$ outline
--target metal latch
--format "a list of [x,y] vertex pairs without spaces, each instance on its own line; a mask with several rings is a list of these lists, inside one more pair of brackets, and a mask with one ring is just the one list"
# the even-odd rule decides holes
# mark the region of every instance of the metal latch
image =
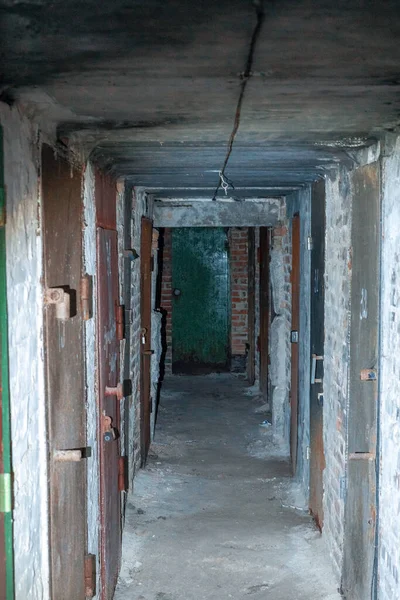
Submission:
[[103,438],[104,442],[111,442],[117,439],[117,433],[115,428],[113,427],[112,423],[112,419],[110,416],[104,415],[103,416],[102,422],[103,426]]
[[296,330],[292,330],[291,333],[291,343],[298,343],[299,341],[299,332]]
[[312,359],[311,380],[311,384],[319,383],[323,383],[321,378],[316,378],[316,375],[317,361],[323,361],[324,357],[325,356],[315,355],[317,354],[312,354]]
[[376,381],[377,379],[377,371],[374,369],[362,369],[360,373],[360,377],[361,381]]
[[49,305],[54,304],[56,307],[56,318],[60,320],[67,320],[71,317],[70,298],[70,293],[63,288],[59,287],[60,288],[55,287],[53,288],[49,288],[45,291],[44,300],[45,305]]
[[10,513],[12,510],[12,477],[10,473],[2,473],[0,476],[0,513]]
[[311,249],[312,251],[314,246],[313,242],[313,238],[310,236],[308,236],[307,239],[307,250],[311,251]]

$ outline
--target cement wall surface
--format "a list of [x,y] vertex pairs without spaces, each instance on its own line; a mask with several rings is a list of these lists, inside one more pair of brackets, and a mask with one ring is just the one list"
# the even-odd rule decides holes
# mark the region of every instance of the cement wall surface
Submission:
[[282,200],[278,198],[258,200],[248,200],[241,202],[220,200],[213,202],[206,200],[164,200],[155,202],[154,223],[156,227],[249,227],[261,225],[270,226],[276,226],[281,218]]
[[[97,387],[96,371],[97,367],[96,326],[97,308],[97,297],[93,294],[92,318],[84,322],[85,346],[86,407],[87,444],[91,449],[91,456],[87,463],[87,547],[88,553],[95,555],[97,560],[96,569],[97,583],[96,587],[97,593],[100,589],[100,564],[99,541],[99,461],[97,431],[98,418]],[[96,219],[95,196],[95,175],[94,168],[90,162],[86,165],[83,183],[84,228],[83,233],[83,251],[84,273],[92,277],[93,290],[96,290],[96,266],[97,262],[96,249]]]
[[325,250],[325,331],[324,358],[324,377],[323,434],[326,466],[323,474],[324,490],[324,526],[323,533],[328,545],[339,581],[341,573],[343,554],[344,518],[345,500],[344,493],[346,476],[348,384],[348,373],[350,356],[349,341],[350,330],[351,270],[351,225],[352,195],[351,172],[342,167],[326,178],[326,227]]
[[15,600],[47,600],[49,596],[47,473],[46,424],[44,384],[42,289],[42,233],[40,215],[40,188],[39,184],[40,146],[38,130],[16,109],[0,103],[0,116],[4,137],[4,164],[6,207],[7,294],[9,327],[9,359],[13,480],[14,504],[13,515],[14,529]]
[[291,239],[287,221],[285,218],[284,225],[274,228],[272,232],[270,271],[272,298],[272,322],[270,328],[270,365],[269,374],[272,392],[271,405],[274,434],[284,442],[285,451],[289,451],[290,418],[289,401],[290,379],[290,358],[291,354],[290,343],[291,317],[291,289],[290,280],[291,258]]

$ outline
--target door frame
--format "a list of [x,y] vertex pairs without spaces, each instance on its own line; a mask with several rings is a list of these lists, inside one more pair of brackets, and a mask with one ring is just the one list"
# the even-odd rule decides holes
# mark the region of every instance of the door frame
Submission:
[[147,217],[143,216],[141,222],[141,241],[140,264],[140,307],[141,321],[140,344],[140,421],[141,443],[141,466],[144,467],[146,463],[151,441],[151,355],[151,325],[152,303],[152,234],[153,224],[152,220]]
[[271,231],[271,227],[260,227],[259,232],[259,322],[259,336],[258,340],[259,356],[259,382],[260,392],[266,403],[269,396],[269,350],[270,312],[270,261]]
[[322,532],[323,524],[323,472],[325,468],[325,459],[323,433],[323,378],[324,332],[325,286],[324,278],[325,268],[325,234],[326,226],[325,203],[325,181],[321,179],[312,185],[311,194],[311,237],[312,241],[311,268],[311,329],[310,333],[311,351],[310,363],[311,367],[310,398],[310,464],[309,505],[310,511],[318,527]]
[[292,258],[291,279],[292,301],[291,338],[291,380],[290,397],[291,413],[290,436],[290,449],[292,473],[296,474],[297,460],[298,431],[299,395],[299,341],[301,333],[300,330],[300,253],[301,249],[300,236],[300,217],[297,212],[292,219]]
[[256,292],[255,267],[255,227],[249,227],[248,230],[248,340],[247,367],[247,378],[250,385],[254,385],[255,381],[255,363],[256,341],[255,321],[256,313],[255,290]]

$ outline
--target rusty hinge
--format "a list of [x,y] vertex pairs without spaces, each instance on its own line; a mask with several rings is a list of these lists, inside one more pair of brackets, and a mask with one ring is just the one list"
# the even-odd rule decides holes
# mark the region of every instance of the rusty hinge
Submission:
[[121,456],[119,457],[118,468],[118,490],[121,491],[126,491],[126,458],[125,456]]
[[44,295],[44,305],[56,305],[56,318],[60,320],[67,320],[71,317],[70,296],[70,291],[67,285],[66,289],[62,287],[46,288]]
[[93,303],[92,299],[93,295],[93,281],[92,276],[86,274],[81,278],[80,283],[80,292],[81,308],[82,320],[86,321],[93,317]]
[[2,200],[1,196],[3,195],[3,191],[0,187],[0,227],[5,227],[6,223],[6,209],[4,201],[4,195]]
[[12,510],[12,477],[11,473],[0,473],[0,513],[10,513]]
[[84,569],[85,583],[85,598],[93,598],[96,594],[96,556],[92,554],[86,554],[85,557]]
[[125,306],[121,305],[117,307],[117,312],[116,316],[117,326],[117,330],[116,332],[118,341],[120,341],[124,339],[124,307]]

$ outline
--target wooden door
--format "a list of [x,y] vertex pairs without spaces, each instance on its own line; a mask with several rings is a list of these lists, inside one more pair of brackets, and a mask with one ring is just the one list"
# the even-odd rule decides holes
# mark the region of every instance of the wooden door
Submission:
[[141,452],[142,466],[146,465],[147,455],[149,450],[151,438],[151,378],[151,315],[152,311],[151,300],[152,296],[151,292],[152,274],[152,221],[146,217],[142,217],[141,232],[141,251],[140,255],[141,265],[141,359],[140,383],[141,415]]
[[297,459],[298,429],[298,404],[299,400],[298,395],[299,365],[299,341],[301,332],[299,331],[300,317],[300,219],[299,215],[295,215],[292,220],[292,262],[291,277],[292,299],[291,347],[291,388],[290,393],[291,415],[290,442],[291,462],[292,472],[294,475],[296,471]]
[[260,307],[260,329],[259,342],[260,364],[260,391],[266,402],[268,399],[269,343],[270,308],[270,232],[268,227],[260,227],[260,254],[259,258],[260,262],[260,285],[259,287],[260,299],[259,303]]
[[172,230],[172,286],[173,290],[172,329],[172,367],[174,373],[187,373],[198,374],[229,369],[229,266],[227,233],[224,228],[179,228]]
[[13,529],[12,525],[11,454],[10,419],[9,394],[8,351],[8,331],[7,308],[6,273],[5,204],[3,169],[3,154],[2,131],[0,126],[0,600],[12,600],[14,596],[13,565]]
[[248,231],[248,343],[247,366],[247,378],[250,385],[253,385],[255,381],[255,351],[256,347],[255,324],[255,232],[254,228],[249,228]]
[[380,232],[380,188],[379,163],[374,163],[355,170],[353,178],[351,324],[350,343],[350,374],[348,428],[348,479],[345,514],[344,564],[342,588],[346,597],[355,600],[369,600],[373,599],[375,557],[377,474],[378,465],[376,456],[377,440],[377,415],[378,385],[377,380],[380,276],[379,267]]
[[323,436],[323,362],[324,340],[324,287],[325,251],[325,182],[322,180],[312,185],[311,227],[312,243],[311,270],[311,371],[310,410],[310,496],[309,507],[318,527],[322,530],[323,524],[323,472],[325,468],[325,462]]
[[52,148],[44,145],[42,155],[42,199],[43,215],[45,307],[44,311],[46,380],[48,424],[50,531],[51,585],[53,600],[80,600],[85,598],[84,569],[86,542],[86,470],[85,466],[86,424],[83,340],[83,323],[80,299],[80,284],[82,273],[82,225],[81,174],[62,158],[56,156]]
[[98,317],[97,321],[98,355],[98,390],[99,412],[100,504],[101,533],[100,537],[102,600],[111,600],[116,586],[120,564],[121,548],[121,524],[119,478],[119,462],[120,400],[121,394],[117,387],[119,382],[119,341],[117,333],[117,320],[119,312],[117,232],[98,227],[97,232],[97,295]]

